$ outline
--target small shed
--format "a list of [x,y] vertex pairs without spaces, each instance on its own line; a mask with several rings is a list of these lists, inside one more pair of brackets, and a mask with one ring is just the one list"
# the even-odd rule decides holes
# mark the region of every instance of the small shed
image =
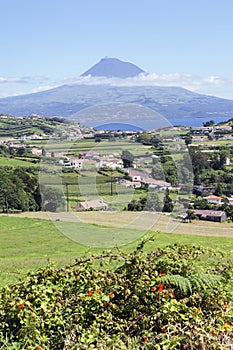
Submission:
[[101,199],[97,199],[93,200],[88,200],[78,203],[74,208],[74,210],[78,211],[91,210],[104,210],[108,209],[108,204],[106,203]]

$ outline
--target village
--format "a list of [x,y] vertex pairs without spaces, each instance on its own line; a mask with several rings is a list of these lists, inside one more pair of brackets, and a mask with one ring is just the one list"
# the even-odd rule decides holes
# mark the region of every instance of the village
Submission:
[[[147,132],[112,130],[114,131],[99,130],[57,118],[52,119],[33,115],[29,117],[17,117],[0,115],[0,135],[0,146],[4,148],[6,154],[9,149],[9,155],[1,154],[0,161],[3,157],[22,159],[29,165],[31,162],[40,164],[41,159],[51,161],[59,167],[63,173],[75,172],[77,175],[93,168],[98,172],[104,171],[108,182],[114,172],[120,172],[114,178],[114,184],[138,192],[144,189],[158,193],[168,193],[175,205],[177,198],[173,194],[179,194],[185,184],[178,181],[171,170],[179,163],[179,155],[185,148],[189,150],[192,160],[197,161],[194,156],[198,153],[202,156],[206,165],[202,170],[195,174],[194,184],[189,207],[194,217],[203,220],[222,222],[233,218],[233,197],[231,173],[233,156],[232,147],[232,120],[222,125],[214,125],[210,122],[200,127],[190,127],[178,126]],[[80,201],[74,206],[75,210],[110,210],[111,206],[103,198],[95,199],[90,198],[84,202]],[[139,143],[146,148],[139,154],[133,155],[133,161],[125,164],[123,156],[124,149],[116,150],[115,145],[121,144],[122,141],[134,148]],[[227,190],[219,190],[222,173],[228,177],[229,186]],[[6,126],[13,125],[12,130],[8,129],[8,134],[4,136]],[[157,171],[161,156],[163,160],[161,171]],[[212,184],[208,179],[208,171],[214,179]],[[16,130],[19,123],[21,128],[20,134]],[[181,218],[187,220],[185,213]],[[175,165],[172,162],[171,155],[175,161]]]

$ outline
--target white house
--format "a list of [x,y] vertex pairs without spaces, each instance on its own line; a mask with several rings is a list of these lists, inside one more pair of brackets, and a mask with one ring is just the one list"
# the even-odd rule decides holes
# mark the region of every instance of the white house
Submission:
[[233,205],[233,197],[227,197],[226,199],[226,203],[230,205]]
[[220,204],[218,205],[222,204],[222,198],[214,195],[211,195],[209,196],[203,198],[209,203],[214,204]]
[[59,161],[59,165],[60,163],[63,167],[70,168],[79,168],[79,169],[83,167],[83,163],[82,159],[81,159],[77,157],[73,158],[65,157],[64,159]]
[[106,157],[101,157],[99,164],[100,167],[107,167],[112,169],[123,168],[123,162],[120,158]]
[[141,176],[137,174],[131,174],[133,175],[129,175],[131,179],[132,182],[137,182],[140,181],[138,182],[142,181]]

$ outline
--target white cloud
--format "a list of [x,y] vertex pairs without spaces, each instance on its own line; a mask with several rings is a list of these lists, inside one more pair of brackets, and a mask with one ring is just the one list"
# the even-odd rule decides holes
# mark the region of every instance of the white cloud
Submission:
[[89,76],[75,78],[67,78],[60,82],[60,84],[80,84],[91,85],[106,84],[112,86],[173,86],[182,87],[191,91],[199,93],[233,99],[233,79],[229,79],[216,76],[211,76],[203,77],[195,75],[187,74],[174,73],[166,74],[162,74],[153,73],[149,74],[141,74],[136,77],[123,79],[119,78],[93,77]]
[[42,76],[26,77],[12,77],[8,78],[0,77],[0,97],[39,92],[60,86],[66,84],[78,84],[93,85],[106,84],[112,86],[174,86],[181,87],[199,93],[233,99],[233,79],[218,77],[220,76],[211,76],[203,77],[195,75],[175,73],[163,74],[152,73],[150,74],[141,74],[136,77],[123,79],[119,78],[93,77],[89,76],[81,77],[70,77],[57,81]]

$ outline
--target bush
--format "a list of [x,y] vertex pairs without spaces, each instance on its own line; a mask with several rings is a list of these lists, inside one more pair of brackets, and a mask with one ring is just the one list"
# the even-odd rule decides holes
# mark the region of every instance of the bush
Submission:
[[73,265],[58,269],[50,265],[34,274],[29,274],[25,280],[15,285],[2,289],[0,297],[0,347],[6,349],[65,349],[168,349],[232,349],[232,321],[233,313],[231,301],[232,297],[232,261],[222,254],[194,246],[174,245],[148,253],[143,252],[144,240],[133,253],[106,254],[77,259]]

